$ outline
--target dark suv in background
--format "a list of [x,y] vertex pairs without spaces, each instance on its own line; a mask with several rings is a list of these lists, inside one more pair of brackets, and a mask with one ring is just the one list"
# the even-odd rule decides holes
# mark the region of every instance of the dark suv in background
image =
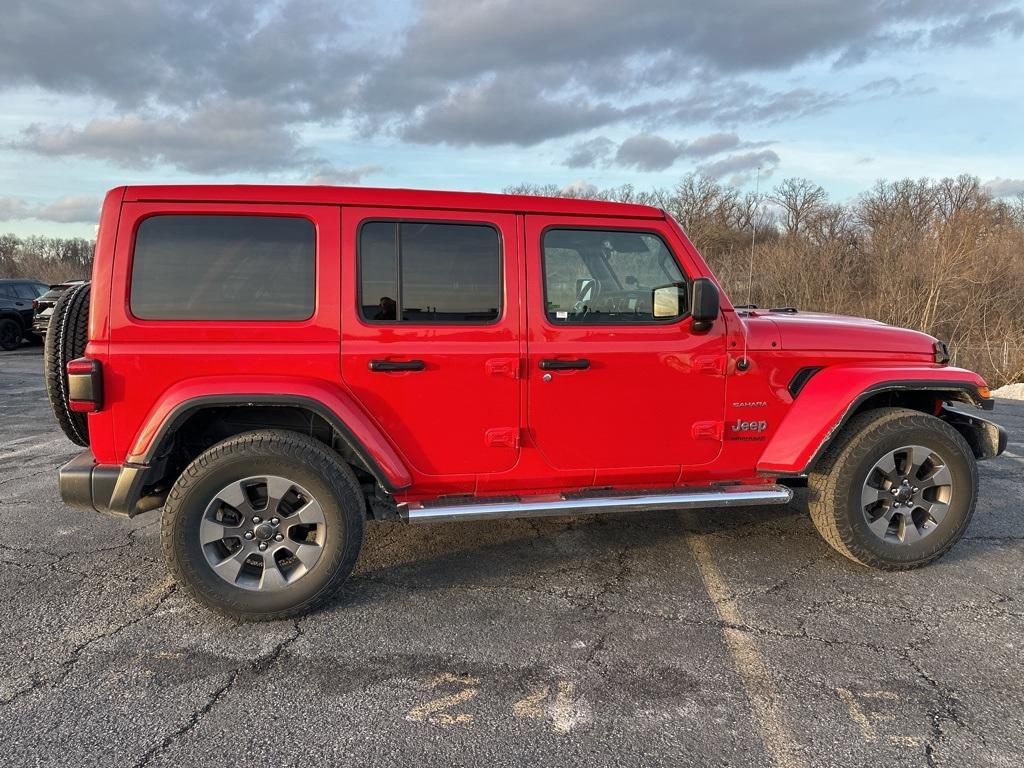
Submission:
[[39,281],[30,279],[0,279],[0,349],[7,350],[16,349],[24,339],[39,341],[38,337],[32,330],[34,310],[33,302],[49,290],[49,286]]
[[77,280],[50,286],[46,292],[39,296],[33,304],[34,308],[34,315],[32,323],[32,332],[39,337],[45,337],[53,311],[54,306],[61,295],[71,288],[82,284],[87,281]]

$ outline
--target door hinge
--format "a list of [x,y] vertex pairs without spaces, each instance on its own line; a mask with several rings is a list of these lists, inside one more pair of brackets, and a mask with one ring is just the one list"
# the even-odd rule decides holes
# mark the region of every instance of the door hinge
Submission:
[[492,428],[485,431],[485,442],[488,447],[507,448],[520,448],[520,430],[517,428]]
[[520,371],[520,360],[513,358],[494,358],[486,361],[485,365],[485,369],[488,374],[497,376],[501,376],[513,379],[518,379]]
[[695,422],[692,426],[692,435],[695,440],[707,440],[722,441],[724,436],[724,422],[716,421],[704,421],[700,422]]
[[695,372],[712,375],[724,375],[726,370],[726,357],[723,355],[716,355],[712,356],[699,356],[694,358],[693,365]]

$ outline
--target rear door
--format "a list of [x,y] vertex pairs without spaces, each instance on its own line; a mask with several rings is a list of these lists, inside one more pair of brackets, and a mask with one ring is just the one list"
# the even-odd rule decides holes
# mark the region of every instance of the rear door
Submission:
[[13,283],[8,285],[11,290],[12,298],[14,306],[21,315],[24,326],[27,328],[31,327],[33,311],[32,304],[33,300],[39,295],[35,289],[35,284],[29,283]]
[[[527,216],[525,251],[530,292],[528,327],[528,422],[533,440],[548,462],[559,469],[595,469],[595,482],[642,479],[652,483],[673,482],[683,467],[707,464],[721,451],[725,388],[725,329],[720,321],[705,333],[693,333],[687,305],[688,288],[696,270],[672,230],[661,220],[648,221]],[[652,289],[669,284],[679,285],[678,304],[669,317],[656,318],[652,306]]]
[[[124,203],[119,223],[109,308],[109,349],[104,363],[106,399],[111,405],[90,418],[111,418],[119,425],[108,433],[131,439],[154,404],[173,386],[186,379],[230,376],[243,388],[247,376],[291,376],[335,382],[338,378],[338,295],[339,211],[337,207],[309,205],[216,203],[145,203]],[[131,448],[129,443],[114,447],[121,454]]]
[[402,209],[344,207],[342,213],[343,268],[342,285],[342,375],[347,386],[415,469],[424,475],[449,476],[503,471],[515,465],[519,452],[520,390],[520,321],[517,234],[514,215]]

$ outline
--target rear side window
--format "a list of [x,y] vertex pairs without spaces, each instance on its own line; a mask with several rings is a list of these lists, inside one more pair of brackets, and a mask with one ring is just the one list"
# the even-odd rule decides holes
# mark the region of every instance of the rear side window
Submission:
[[260,216],[202,215],[158,215],[143,220],[136,234],[131,281],[130,305],[133,315],[141,319],[180,320],[294,321],[308,319],[313,315],[315,288],[315,229],[313,223],[303,218]]
[[377,221],[364,223],[359,234],[360,306],[362,317],[369,322],[407,322],[423,324],[464,323],[483,324],[497,321],[501,307],[501,256],[498,232],[490,225],[422,222]]
[[15,290],[18,297],[24,299],[34,299],[46,291],[46,286],[42,286],[42,291],[39,290],[41,284],[29,283],[21,283],[15,285]]

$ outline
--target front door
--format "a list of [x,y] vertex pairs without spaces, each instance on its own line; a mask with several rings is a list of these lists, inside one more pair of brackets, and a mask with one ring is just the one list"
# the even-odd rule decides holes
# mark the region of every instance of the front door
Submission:
[[413,467],[424,475],[449,476],[503,471],[515,465],[519,451],[520,417],[520,360],[521,354],[517,232],[515,215],[376,208],[345,208],[342,212],[342,374],[345,383]]
[[[551,465],[560,469],[595,469],[595,482],[640,476],[651,482],[672,481],[683,467],[707,464],[721,451],[725,388],[725,328],[719,321],[707,332],[693,333],[687,307],[688,285],[695,269],[673,231],[664,222],[529,216],[525,227],[528,280],[528,420],[532,441]],[[677,283],[678,310],[654,312],[652,290]]]

